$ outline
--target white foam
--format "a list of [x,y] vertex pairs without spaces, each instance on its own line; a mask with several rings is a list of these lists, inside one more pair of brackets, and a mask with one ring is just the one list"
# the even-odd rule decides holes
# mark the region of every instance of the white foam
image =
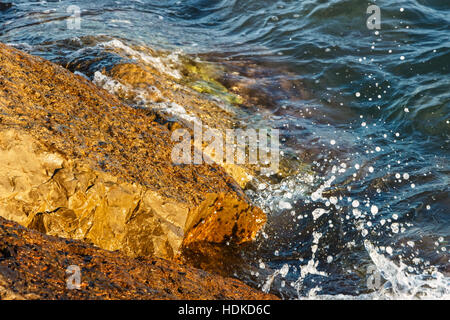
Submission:
[[119,40],[113,38],[113,40],[105,42],[98,44],[102,47],[107,48],[121,49],[127,56],[142,61],[151,65],[159,71],[167,75],[176,79],[181,79],[182,77],[179,71],[170,66],[179,65],[179,52],[174,52],[166,57],[155,57],[148,54],[133,49],[125,44]]
[[123,92],[128,92],[132,90],[131,88],[123,84],[116,80],[109,77],[98,71],[97,70],[94,74],[94,78],[93,78],[92,82],[98,86],[101,87],[106,90],[112,94],[117,94]]
[[441,273],[431,267],[428,271],[417,274],[412,274],[408,272],[409,267],[400,260],[399,266],[383,255],[379,253],[376,247],[370,242],[366,240],[364,243],[366,249],[372,261],[381,275],[388,283],[372,294],[372,298],[385,299],[450,299],[450,278],[445,276]]

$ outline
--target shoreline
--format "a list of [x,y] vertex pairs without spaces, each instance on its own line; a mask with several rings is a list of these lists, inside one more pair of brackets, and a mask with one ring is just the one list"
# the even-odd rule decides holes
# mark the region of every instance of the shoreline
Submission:
[[[0,44],[0,103],[2,110],[0,125],[0,159],[4,164],[0,189],[0,216],[51,236],[74,239],[111,251],[119,258],[128,259],[144,257],[157,257],[181,262],[184,248],[197,248],[204,254],[210,244],[224,245],[228,243],[237,244],[252,241],[266,221],[265,214],[249,202],[238,183],[220,166],[212,164],[174,166],[170,161],[171,139],[169,126],[154,121],[156,116],[150,111],[131,108],[109,93],[82,77],[52,63]],[[12,255],[0,262],[4,264],[15,257]]]

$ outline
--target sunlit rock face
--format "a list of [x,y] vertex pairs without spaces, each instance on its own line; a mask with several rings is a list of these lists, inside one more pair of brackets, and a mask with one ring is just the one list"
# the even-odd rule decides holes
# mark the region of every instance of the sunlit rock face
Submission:
[[1,215],[44,233],[51,235],[88,241],[108,250],[120,250],[132,256],[156,255],[171,258],[177,252],[183,237],[184,222],[188,212],[188,205],[162,197],[156,192],[142,186],[121,181],[109,174],[92,169],[81,161],[67,159],[61,154],[50,150],[27,134],[21,133],[13,129],[0,132],[1,185]]
[[172,141],[169,127],[155,121],[155,115],[151,111],[125,105],[111,94],[63,68],[0,44],[0,215],[26,226],[51,235],[83,240],[108,250],[119,250],[133,257],[152,255],[171,259],[180,254],[182,243],[208,242],[221,243],[227,242],[240,243],[252,240],[265,221],[264,213],[248,203],[239,185],[219,165],[174,165],[171,160]]
[[250,241],[256,236],[256,232],[263,226],[266,221],[266,217],[260,209],[252,206],[238,198],[234,196],[222,194],[209,194],[206,200],[198,207],[191,211],[186,222],[186,226],[187,234],[184,240],[184,245],[188,247],[190,243],[201,241],[215,243],[220,243],[233,242],[237,244]]

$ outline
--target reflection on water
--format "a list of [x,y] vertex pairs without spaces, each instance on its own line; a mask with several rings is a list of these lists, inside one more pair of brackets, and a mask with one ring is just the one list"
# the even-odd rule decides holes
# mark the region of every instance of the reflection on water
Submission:
[[[281,130],[286,173],[278,177],[257,177],[246,193],[269,214],[269,223],[256,242],[240,249],[241,255],[230,258],[231,264],[221,271],[242,279],[253,285],[287,298],[370,298],[449,297],[450,256],[448,252],[450,231],[449,204],[449,122],[450,82],[449,3],[436,0],[416,0],[403,3],[387,0],[378,3],[382,11],[381,30],[367,30],[366,25],[366,3],[354,0],[312,1],[223,0],[219,1],[86,1],[32,2],[14,1],[14,7],[0,14],[0,41],[54,61],[94,79],[95,72],[111,68],[121,62],[137,60],[183,82],[185,61],[199,61],[207,71],[198,71],[201,82],[196,82],[196,89],[232,104],[241,104],[240,125],[253,127],[270,126]],[[67,9],[71,3],[81,7],[81,29],[67,30]]]

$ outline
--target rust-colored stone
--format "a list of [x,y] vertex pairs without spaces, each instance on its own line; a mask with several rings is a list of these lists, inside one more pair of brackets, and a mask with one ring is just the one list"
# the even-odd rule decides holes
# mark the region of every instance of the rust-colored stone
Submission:
[[184,247],[193,242],[202,242],[221,243],[232,242],[238,244],[252,240],[256,236],[256,232],[266,223],[266,215],[259,209],[241,201],[233,195],[219,194],[209,194],[204,202],[198,207],[192,210],[189,214],[186,223],[186,235],[183,242]]
[[[201,241],[234,241],[238,243],[252,240],[264,221],[263,213],[249,204],[239,184],[218,165],[174,165],[171,159],[173,144],[169,127],[155,121],[155,113],[141,108],[132,108],[84,78],[52,63],[0,44],[0,192],[0,215],[48,234],[87,241],[108,250],[119,250],[133,257],[154,255],[171,259],[178,255],[186,232],[190,232],[188,242]],[[212,198],[226,196],[234,206],[225,205],[219,216],[223,214],[223,219],[209,218],[216,207],[208,205]],[[193,214],[206,221],[207,229],[186,227],[186,219]],[[222,221],[228,223],[220,235],[205,235],[210,230],[216,230],[213,224]],[[142,71],[136,79],[142,84],[152,81],[151,74]],[[118,69],[123,77],[130,75],[125,70]]]
[[[204,271],[158,258],[144,259],[135,259],[124,256],[120,253],[103,250],[79,241],[67,240],[41,234],[0,217],[0,300],[33,299],[196,299],[279,299],[273,295],[265,294],[249,287],[237,280],[210,274]],[[68,276],[66,269],[72,265],[80,266],[81,272],[81,285],[79,290],[69,290],[66,283]]]

